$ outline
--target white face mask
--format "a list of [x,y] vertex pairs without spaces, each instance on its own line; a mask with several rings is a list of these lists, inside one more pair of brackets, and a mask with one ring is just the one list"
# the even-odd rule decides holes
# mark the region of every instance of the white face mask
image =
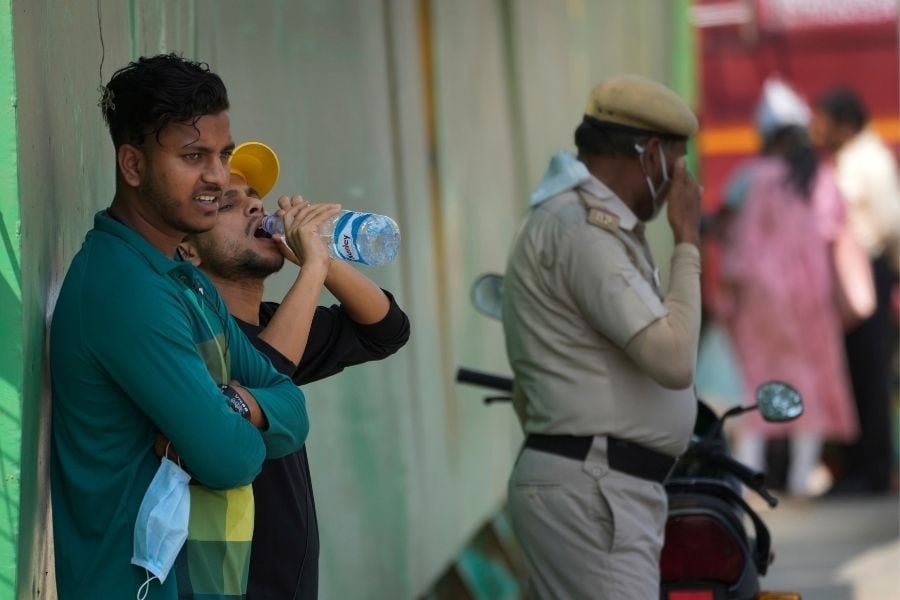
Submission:
[[662,168],[663,178],[658,188],[655,186],[645,168],[644,163],[644,157],[645,147],[635,143],[635,149],[638,153],[642,171],[644,172],[646,181],[651,192],[653,211],[648,221],[652,220],[658,215],[662,208],[662,204],[658,202],[659,193],[670,180],[667,170],[667,165],[665,153],[662,144],[659,145],[659,151]]
[[190,506],[189,475],[175,463],[163,456],[159,467],[145,494],[138,513],[135,525],[132,564],[142,567],[148,572],[147,579],[138,592],[138,600],[146,599],[150,583],[154,578],[164,582],[179,552],[187,539]]

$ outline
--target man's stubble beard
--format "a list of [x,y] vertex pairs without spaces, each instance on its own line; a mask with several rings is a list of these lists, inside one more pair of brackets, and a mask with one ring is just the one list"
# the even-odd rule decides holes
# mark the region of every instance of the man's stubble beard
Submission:
[[147,177],[138,187],[139,194],[143,201],[152,206],[159,217],[165,224],[187,235],[203,233],[209,229],[198,229],[178,216],[179,202],[166,193],[154,175],[153,168],[148,165]]
[[270,259],[262,256],[249,249],[246,249],[237,256],[234,266],[233,272],[236,278],[249,278],[264,279],[270,275],[279,271],[282,267],[285,260],[283,256],[274,257]]
[[203,269],[225,280],[238,281],[250,279],[262,280],[281,269],[284,263],[284,256],[267,258],[248,248],[239,249],[235,242],[231,241],[217,246],[200,243],[198,249],[202,261],[201,265]]

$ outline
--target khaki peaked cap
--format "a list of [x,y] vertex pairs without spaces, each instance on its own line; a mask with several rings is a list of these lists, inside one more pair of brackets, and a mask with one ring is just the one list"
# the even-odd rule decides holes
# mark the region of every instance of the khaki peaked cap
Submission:
[[590,94],[585,114],[599,121],[670,136],[689,137],[698,131],[698,122],[696,116],[683,100],[672,90],[655,81],[637,75],[624,75],[608,79],[594,87]]

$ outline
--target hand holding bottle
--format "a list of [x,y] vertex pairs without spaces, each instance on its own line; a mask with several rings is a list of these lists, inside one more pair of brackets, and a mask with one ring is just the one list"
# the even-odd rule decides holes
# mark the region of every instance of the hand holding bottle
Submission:
[[[400,232],[396,222],[388,216],[376,214],[342,210],[321,221],[318,232],[326,246],[331,257],[359,264],[374,266],[386,265],[395,259],[400,242]],[[261,224],[262,229],[273,236],[285,233],[285,221],[281,218],[285,211],[279,210],[277,214],[266,215]]]
[[327,269],[330,257],[327,248],[320,235],[321,225],[340,212],[341,207],[337,204],[312,204],[306,201],[300,196],[282,196],[278,199],[279,209],[275,214],[283,221],[285,233],[272,236],[277,240],[284,242],[279,247],[286,258],[299,266],[314,264],[321,264]]

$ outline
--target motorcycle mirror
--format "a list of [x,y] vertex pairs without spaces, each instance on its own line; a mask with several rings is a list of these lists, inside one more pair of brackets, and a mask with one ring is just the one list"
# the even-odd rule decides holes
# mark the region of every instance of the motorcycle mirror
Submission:
[[778,381],[770,381],[759,386],[756,391],[756,398],[761,414],[766,421],[773,422],[785,422],[798,418],[803,412],[803,405],[800,393],[789,384]]
[[503,276],[498,274],[487,273],[478,277],[473,284],[471,288],[471,301],[477,311],[489,317],[499,320],[501,319],[501,309],[503,293]]

